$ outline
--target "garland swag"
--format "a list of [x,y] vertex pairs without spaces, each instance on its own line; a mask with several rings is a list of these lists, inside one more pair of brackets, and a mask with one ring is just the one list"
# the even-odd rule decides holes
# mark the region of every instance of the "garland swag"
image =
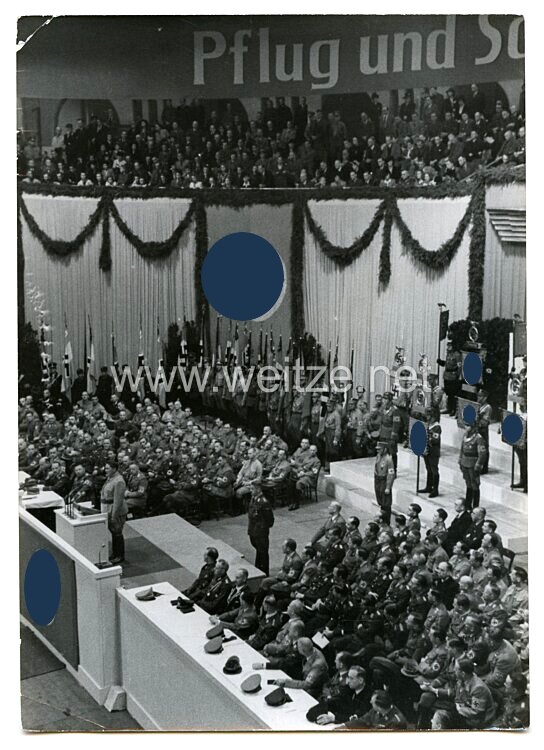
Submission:
[[385,198],[380,204],[370,224],[363,234],[358,238],[348,248],[344,248],[332,244],[327,238],[322,228],[313,218],[307,203],[305,205],[305,217],[310,231],[324,254],[341,265],[346,266],[354,262],[371,243],[375,236],[380,226],[386,211],[387,200]]
[[[193,200],[184,216],[168,238],[162,242],[152,241],[145,242],[133,233],[121,216],[115,204],[111,195],[104,194],[100,199],[87,224],[72,241],[68,241],[52,239],[40,228],[20,195],[19,200],[20,211],[26,222],[32,235],[38,240],[48,254],[62,257],[66,257],[71,254],[80,250],[83,245],[94,233],[102,221],[102,240],[99,263],[101,270],[108,271],[111,267],[111,242],[109,221],[111,217],[122,234],[134,247],[141,256],[151,260],[164,258],[171,254],[177,246],[182,236],[190,225],[195,216],[197,200]],[[202,211],[199,215],[202,221]]]

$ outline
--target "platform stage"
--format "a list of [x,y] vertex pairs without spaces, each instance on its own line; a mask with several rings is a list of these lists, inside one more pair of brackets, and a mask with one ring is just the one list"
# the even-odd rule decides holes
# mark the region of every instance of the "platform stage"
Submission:
[[[495,521],[505,546],[519,554],[526,553],[528,546],[528,495],[519,490],[510,490],[512,455],[512,449],[501,441],[497,423],[490,426],[490,454],[489,473],[481,477],[481,494],[480,505],[486,507],[488,518]],[[443,431],[442,454],[440,461],[440,495],[432,500],[425,494],[416,494],[417,458],[410,449],[398,448],[398,474],[393,489],[393,510],[406,513],[408,505],[416,500],[422,507],[421,521],[430,527],[435,509],[443,507],[452,515],[455,500],[465,495],[465,484],[457,462],[461,437],[461,432],[454,419],[443,415],[441,421]],[[324,491],[341,502],[348,500],[362,511],[376,514],[378,510],[374,493],[374,458],[362,458],[331,463],[330,476],[324,478]],[[426,473],[423,459],[421,459],[420,472],[420,488],[425,486]],[[515,471],[519,471],[516,458]]]

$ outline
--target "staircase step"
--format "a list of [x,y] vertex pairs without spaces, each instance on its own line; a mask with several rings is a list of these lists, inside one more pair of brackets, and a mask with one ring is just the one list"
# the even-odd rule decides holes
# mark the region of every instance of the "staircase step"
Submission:
[[[463,432],[457,425],[456,419],[442,413],[440,420],[440,424],[442,429],[442,443],[459,449],[461,443]],[[494,422],[489,425],[489,443],[491,457],[495,453],[504,453],[510,456],[511,452],[511,447],[502,441],[501,433],[499,434],[500,422]]]
[[[331,463],[331,474],[323,480],[324,490],[328,495],[340,501],[348,501],[369,515],[376,516],[378,509],[374,493],[373,458]],[[411,502],[418,502],[422,508],[421,520],[427,526],[432,525],[432,516],[437,508],[444,507],[451,516],[454,512],[454,502],[459,497],[464,497],[464,482],[461,486],[442,480],[442,469],[439,497],[431,499],[425,494],[416,493],[414,472],[400,469],[399,464],[399,472],[393,488],[393,509],[405,513]],[[526,553],[528,546],[527,517],[526,508],[519,508],[496,501],[482,492],[480,504],[487,508],[487,517],[496,521],[505,546],[518,553]],[[514,491],[509,491],[513,495],[518,496]],[[423,486],[423,477],[419,486]]]
[[[528,513],[528,495],[519,490],[514,490],[510,488],[511,477],[510,468],[506,471],[490,465],[488,474],[483,475],[480,480],[481,497],[488,501],[494,502],[525,513]],[[458,454],[447,448],[440,457],[440,481],[458,488],[464,492],[464,481],[458,463]],[[411,450],[399,448],[398,457],[398,466],[399,474],[406,472],[411,472],[415,478],[417,467],[417,458]],[[420,470],[421,474],[421,481],[425,483],[426,473],[423,460],[421,460]]]

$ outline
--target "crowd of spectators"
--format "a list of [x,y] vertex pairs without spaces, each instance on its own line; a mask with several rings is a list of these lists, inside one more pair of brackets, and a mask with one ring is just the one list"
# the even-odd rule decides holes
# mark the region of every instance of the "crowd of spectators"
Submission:
[[291,109],[283,98],[267,100],[255,119],[249,120],[243,111],[236,111],[229,102],[221,112],[206,109],[200,101],[165,106],[159,123],[141,120],[128,128],[120,128],[111,109],[104,121],[92,114],[87,125],[82,120],[56,128],[50,147],[41,149],[34,137],[18,139],[18,176],[24,182],[82,186],[177,188],[345,188],[365,186],[431,186],[443,182],[463,180],[480,168],[498,165],[517,165],[525,162],[525,110],[523,93],[519,105],[504,106],[503,100],[488,101],[476,84],[472,84],[470,96],[465,98],[450,87],[444,96],[435,88],[426,89],[417,102],[411,89],[406,91],[396,113],[381,103],[376,93],[355,127],[347,128],[340,111],[309,111],[304,96]]
[[[306,690],[318,700],[307,720],[350,728],[520,728],[528,726],[528,606],[527,573],[523,567],[508,568],[496,522],[489,518],[484,507],[467,510],[463,500],[457,499],[454,510],[439,507],[428,527],[420,519],[421,507],[414,503],[403,513],[382,512],[363,526],[358,516],[344,518],[339,502],[330,502],[326,521],[306,540],[285,539],[282,566],[267,576],[255,592],[247,587],[247,570],[236,571],[234,582],[228,576],[228,564],[208,549],[203,570],[186,594],[208,612],[214,625],[222,624],[250,643],[263,657],[252,669],[280,668],[289,676],[277,686]],[[124,561],[122,526],[128,514],[175,512],[192,519],[195,506],[214,500],[219,511],[244,513],[244,500],[266,492],[273,502],[275,487],[288,482],[296,489],[317,479],[319,460],[307,437],[293,450],[266,423],[262,432],[196,414],[176,398],[162,408],[152,396],[124,398],[102,387],[95,395],[72,388],[73,404],[60,410],[54,383],[47,383],[41,397],[21,396],[19,404],[19,469],[69,502],[108,502],[108,487],[112,488],[112,559],[116,564]]]

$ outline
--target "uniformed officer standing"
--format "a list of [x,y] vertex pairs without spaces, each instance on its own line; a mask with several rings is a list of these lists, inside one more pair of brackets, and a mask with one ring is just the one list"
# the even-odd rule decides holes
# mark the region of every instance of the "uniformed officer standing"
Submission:
[[479,433],[483,439],[486,447],[486,454],[482,469],[481,474],[485,474],[488,472],[489,454],[489,426],[492,416],[492,406],[487,402],[488,394],[483,388],[478,393],[478,411],[477,424]]
[[264,572],[267,577],[269,574],[269,531],[274,523],[274,515],[271,507],[268,501],[264,496],[260,487],[255,487],[248,508],[248,534],[252,545],[256,551],[255,566]]
[[327,412],[322,427],[322,438],[325,449],[325,470],[329,469],[330,462],[336,460],[339,454],[341,438],[341,419],[340,414],[336,407],[335,399],[331,396],[327,404]]
[[478,431],[476,424],[467,426],[465,433],[463,436],[460,450],[459,463],[466,485],[466,490],[465,505],[468,510],[479,506],[480,492],[480,478],[481,472],[487,453],[487,449],[484,441]]
[[427,450],[424,455],[424,459],[427,472],[426,486],[421,492],[426,493],[430,493],[428,497],[433,498],[438,496],[439,482],[439,462],[441,451],[441,436],[442,430],[438,421],[432,421],[428,428],[427,439]]
[[374,484],[377,503],[385,514],[385,519],[388,524],[391,518],[392,494],[392,488],[396,475],[393,459],[389,452],[389,448],[387,442],[379,441],[377,447],[377,455],[374,470]]
[[365,416],[367,412],[366,402],[361,398],[355,396],[350,399],[347,409],[345,432],[345,439],[344,454],[346,458],[358,458],[363,456],[363,441],[365,422]]
[[302,415],[304,403],[304,398],[305,394],[297,391],[292,394],[290,414],[287,429],[287,441],[291,450],[300,442],[301,436],[301,431]]
[[381,412],[380,429],[379,440],[387,445],[388,451],[393,462],[395,474],[397,470],[397,458],[398,442],[401,426],[401,420],[399,412],[397,408],[393,403],[393,396],[391,392],[386,392],[383,396],[383,408]]
[[108,514],[108,527],[112,536],[112,551],[110,559],[113,564],[118,564],[124,561],[125,547],[124,543],[123,530],[128,510],[125,498],[126,485],[114,460],[105,464],[106,480],[101,490],[101,512]]
[[444,393],[442,388],[438,385],[438,375],[435,373],[429,373],[428,378],[428,384],[431,390],[430,399],[430,406],[429,410],[430,412],[429,416],[431,421],[440,422],[440,413],[441,405]]
[[443,384],[444,382],[444,391],[447,397],[447,411],[450,416],[455,416],[456,412],[457,404],[456,400],[459,393],[460,377],[462,364],[462,360],[460,352],[454,349],[452,341],[448,340],[445,360],[438,358],[437,364],[444,367]]

